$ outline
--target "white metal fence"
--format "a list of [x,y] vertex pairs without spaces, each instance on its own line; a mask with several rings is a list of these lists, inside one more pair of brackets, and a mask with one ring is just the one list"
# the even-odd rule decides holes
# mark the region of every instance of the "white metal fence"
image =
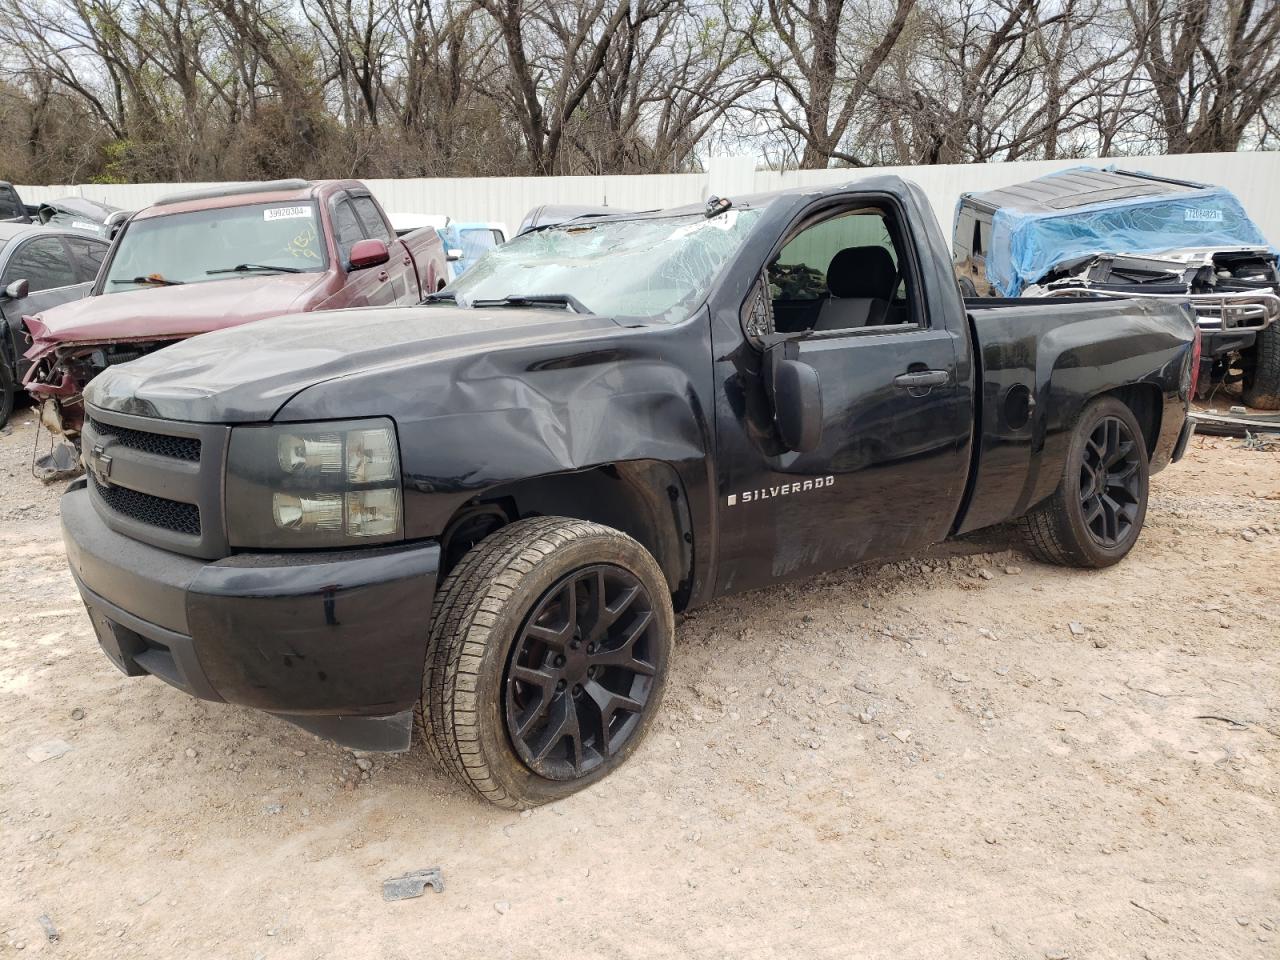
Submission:
[[[1150,156],[1112,161],[1074,160],[796,171],[782,173],[756,170],[751,158],[713,158],[705,173],[640,176],[376,179],[365,181],[389,212],[448,214],[456,220],[502,221],[514,230],[528,209],[543,203],[601,204],[624,209],[655,209],[702,201],[712,194],[729,196],[803,186],[846,182],[877,174],[894,173],[917,182],[924,189],[943,228],[949,232],[954,208],[961,192],[986,190],[1009,185],[1083,163],[1098,166],[1114,163],[1117,167],[1224,186],[1233,191],[1273,244],[1280,244],[1280,152]],[[205,184],[154,184],[18,186],[28,203],[74,194],[127,209],[138,209],[166,195],[199,187]]]

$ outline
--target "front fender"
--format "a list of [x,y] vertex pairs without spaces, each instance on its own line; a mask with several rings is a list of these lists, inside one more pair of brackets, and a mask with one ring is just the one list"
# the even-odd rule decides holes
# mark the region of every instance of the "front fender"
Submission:
[[318,384],[293,397],[275,419],[302,420],[390,415],[397,424],[404,488],[406,537],[438,537],[459,508],[495,487],[535,477],[636,460],[661,461],[675,467],[701,514],[698,493],[709,496],[711,420],[708,323],[695,320],[675,327],[619,329],[617,334],[578,342],[511,345],[487,352],[446,355],[395,369],[359,373]]

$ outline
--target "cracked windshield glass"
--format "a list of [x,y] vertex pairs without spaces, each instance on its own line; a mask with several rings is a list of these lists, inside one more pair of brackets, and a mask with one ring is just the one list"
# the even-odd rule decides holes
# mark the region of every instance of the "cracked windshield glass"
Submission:
[[255,204],[165,215],[136,221],[128,225],[110,265],[103,292],[111,293],[151,286],[192,283],[278,273],[317,272],[325,269],[327,260],[320,232],[317,204],[305,201],[292,203]]
[[460,305],[478,306],[513,298],[564,298],[569,307],[615,318],[656,319],[672,323],[686,319],[704,298],[717,273],[739,247],[762,213],[761,209],[731,210],[709,219],[700,213],[683,216],[569,224],[526,235],[491,251],[443,293],[453,294]]

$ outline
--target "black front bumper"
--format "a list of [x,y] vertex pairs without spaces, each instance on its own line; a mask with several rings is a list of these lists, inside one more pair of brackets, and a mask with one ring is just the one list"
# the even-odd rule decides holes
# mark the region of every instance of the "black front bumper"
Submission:
[[1216,359],[1231,353],[1246,350],[1254,346],[1256,342],[1257,331],[1234,331],[1230,329],[1201,328],[1202,362]]
[[196,697],[254,707],[283,717],[317,734],[362,750],[403,750],[409,747],[414,706],[420,694],[428,627],[439,561],[439,546],[432,540],[404,546],[324,553],[244,554],[208,563],[138,542],[108,528],[94,509],[82,481],[62,497],[62,526],[70,565],[104,651],[126,675],[153,675]]

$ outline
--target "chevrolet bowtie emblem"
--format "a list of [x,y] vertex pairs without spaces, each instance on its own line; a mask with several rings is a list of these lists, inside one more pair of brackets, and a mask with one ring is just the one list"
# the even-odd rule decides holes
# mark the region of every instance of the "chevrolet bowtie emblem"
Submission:
[[105,452],[105,448],[100,445],[95,445],[90,453],[88,466],[99,484],[103,486],[110,486],[110,480],[112,464],[112,457]]

